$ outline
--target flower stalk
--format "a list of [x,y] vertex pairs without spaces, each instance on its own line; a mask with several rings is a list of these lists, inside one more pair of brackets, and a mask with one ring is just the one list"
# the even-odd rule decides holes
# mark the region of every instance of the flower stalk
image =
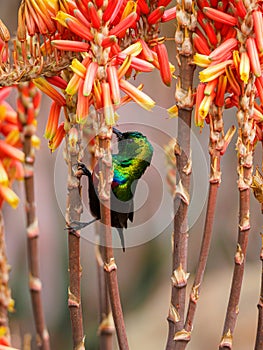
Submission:
[[[39,269],[39,230],[36,212],[34,176],[35,150],[32,144],[32,139],[35,135],[36,128],[35,127],[35,117],[38,115],[40,99],[36,96],[40,94],[31,82],[29,83],[21,83],[18,87],[18,111],[18,119],[22,126],[22,136],[23,150],[25,155],[24,170],[24,182],[26,206],[27,243],[28,255],[29,281],[29,286],[36,330],[37,332],[37,345],[40,350],[49,350],[50,348],[49,336],[45,321],[44,310],[42,300],[42,286]],[[30,118],[32,114],[34,117]]]
[[[81,147],[82,133],[78,125],[72,124],[71,130],[77,130],[77,141],[72,143],[68,134],[66,137],[66,147],[65,158],[68,168],[68,193],[67,198],[66,221],[69,225],[68,234],[68,251],[69,277],[68,300],[68,305],[70,314],[72,334],[73,344],[73,350],[85,350],[84,342],[83,321],[81,302],[81,276],[82,270],[80,260],[80,231],[77,231],[70,227],[70,222],[75,221],[80,221],[80,216],[83,210],[80,192],[81,190],[80,179],[74,175],[73,167],[79,162],[82,157],[82,149]],[[69,113],[69,117],[73,113]]]
[[[185,333],[184,326],[186,291],[187,280],[189,275],[187,272],[188,248],[188,224],[187,219],[188,215],[189,197],[191,167],[190,146],[191,122],[193,104],[192,91],[193,77],[195,66],[191,64],[193,57],[191,38],[191,34],[193,29],[191,25],[193,19],[192,6],[187,7],[182,7],[179,12],[184,14],[188,19],[189,29],[184,25],[184,17],[177,16],[177,26],[175,39],[178,53],[179,75],[175,95],[176,103],[178,107],[178,126],[177,143],[178,147],[175,150],[177,170],[177,176],[180,180],[177,184],[176,192],[174,196],[174,221],[173,244],[172,280],[171,301],[167,320],[169,326],[166,350],[176,350],[180,349],[184,342],[184,338],[189,336]],[[178,7],[182,6],[178,2]]]

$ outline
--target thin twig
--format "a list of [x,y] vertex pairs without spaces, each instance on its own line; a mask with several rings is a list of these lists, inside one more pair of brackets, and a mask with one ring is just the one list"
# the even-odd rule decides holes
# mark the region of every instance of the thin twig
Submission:
[[99,193],[100,205],[101,221],[104,225],[101,225],[101,234],[102,242],[105,247],[105,255],[104,266],[112,311],[119,347],[120,350],[128,350],[129,348],[125,327],[121,303],[117,277],[117,266],[115,262],[112,245],[111,217],[110,204],[110,196],[112,176],[112,172],[111,168],[112,164],[111,153],[111,130],[102,126],[99,133],[99,153],[101,156],[99,160]]
[[[82,270],[80,262],[80,232],[73,229],[68,229],[68,242],[69,276],[68,303],[71,321],[73,344],[73,350],[84,350],[83,319],[81,305],[81,274]],[[66,137],[66,160],[68,167],[68,191],[66,215],[66,221],[69,225],[73,221],[79,221],[82,210],[82,203],[80,193],[81,188],[80,179],[75,176],[73,170],[73,166],[81,159],[80,155],[81,149],[81,138],[80,131],[77,126],[78,132],[78,142],[73,143],[69,141],[69,136]]]
[[32,144],[32,138],[34,135],[35,130],[27,121],[30,116],[37,114],[37,110],[39,106],[34,106],[33,99],[38,92],[32,83],[24,83],[18,87],[20,103],[24,107],[23,112],[18,107],[18,117],[23,127],[23,150],[25,154],[25,167],[24,183],[26,204],[27,244],[28,253],[29,285],[31,295],[31,299],[37,335],[37,344],[39,349],[44,350],[49,350],[50,348],[49,336],[45,321],[44,311],[41,292],[42,292],[42,285],[39,270],[39,230],[36,212],[34,180],[34,171],[35,153]]

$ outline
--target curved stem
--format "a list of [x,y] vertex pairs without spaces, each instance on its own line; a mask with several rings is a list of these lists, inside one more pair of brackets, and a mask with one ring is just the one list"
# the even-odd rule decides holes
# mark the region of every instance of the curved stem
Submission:
[[[73,229],[68,229],[68,248],[69,270],[69,280],[68,299],[68,303],[71,321],[73,344],[73,350],[84,350],[83,317],[82,318],[81,299],[81,270],[82,272],[80,261],[80,232]],[[82,210],[82,205],[80,193],[81,188],[79,178],[74,176],[72,168],[80,159],[80,148],[81,140],[80,129],[79,132],[78,142],[73,146],[69,141],[69,136],[66,137],[66,145],[67,151],[66,153],[68,169],[68,192],[66,216],[66,222],[69,223],[72,221],[79,221]]]

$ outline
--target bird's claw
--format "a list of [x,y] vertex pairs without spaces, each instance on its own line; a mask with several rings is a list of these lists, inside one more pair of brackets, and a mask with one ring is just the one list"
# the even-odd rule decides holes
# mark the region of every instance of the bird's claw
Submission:
[[76,230],[74,231],[80,230],[86,226],[87,226],[87,223],[83,222],[76,221],[72,221],[66,228],[65,226],[65,230]]

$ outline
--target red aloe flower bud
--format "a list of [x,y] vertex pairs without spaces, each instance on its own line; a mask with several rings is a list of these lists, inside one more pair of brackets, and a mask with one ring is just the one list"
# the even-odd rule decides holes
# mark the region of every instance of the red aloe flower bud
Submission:
[[260,77],[261,75],[261,69],[258,52],[256,46],[255,39],[251,37],[249,37],[246,42],[246,45],[248,54],[250,61],[251,68],[252,72],[257,76],[255,77]]
[[165,9],[165,7],[164,6],[160,6],[158,7],[149,14],[147,19],[148,23],[152,25],[158,23],[156,22],[160,21],[162,16],[163,16]]
[[59,119],[61,108],[61,106],[54,102],[52,102],[50,110],[48,119],[45,130],[44,136],[45,138],[50,140],[51,139],[55,136],[58,126]]
[[253,11],[252,14],[254,23],[255,37],[256,43],[259,51],[262,52],[263,52],[263,23],[262,12],[260,11]]
[[240,18],[244,19],[247,13],[246,7],[245,6],[243,2],[243,0],[231,0],[231,1],[233,4],[236,11],[236,13]]
[[209,57],[212,58],[213,61],[219,61],[225,59],[226,55],[230,53],[237,47],[238,43],[236,38],[231,38],[223,42],[214,50],[209,54]]
[[94,61],[93,61],[88,65],[84,82],[83,91],[83,95],[85,96],[89,96],[92,90],[93,85],[97,74],[98,68],[98,63]]
[[224,96],[226,91],[227,83],[227,79],[226,75],[221,75],[218,80],[218,84],[215,101],[215,104],[220,107],[224,106],[225,101],[224,100]]
[[83,92],[84,87],[84,83],[83,79],[80,79],[80,81],[78,93],[78,97],[76,113],[76,122],[82,124],[85,122],[88,116],[89,112],[89,97],[84,95]]
[[23,162],[25,157],[23,152],[20,150],[16,148],[11,145],[6,143],[4,140],[0,140],[0,152],[1,156],[8,157],[15,159],[19,161]]
[[91,29],[91,23],[89,21],[83,14],[79,9],[75,9],[73,13],[75,18],[83,25],[87,28]]
[[54,88],[49,84],[45,78],[41,77],[38,78],[34,79],[33,80],[34,84],[43,92],[47,95],[57,103],[62,106],[65,105],[66,105],[66,101],[64,97]]
[[162,42],[161,44],[157,44],[156,48],[156,52],[157,54],[160,67],[160,71],[163,82],[168,86],[170,86],[172,78],[172,73],[171,75],[170,67],[167,50],[165,45]]
[[226,13],[214,8],[208,7],[204,7],[203,10],[204,14],[209,18],[218,22],[226,24],[230,26],[235,26],[237,23],[237,18],[234,17]]
[[99,17],[96,9],[91,1],[88,4],[88,11],[91,22],[93,27],[97,29],[99,29],[101,24],[100,22],[100,18]]
[[107,67],[107,75],[109,83],[111,95],[112,100],[115,105],[119,105],[120,103],[120,93],[118,77],[117,70],[115,66],[111,66],[111,65]]
[[161,18],[161,22],[166,22],[172,20],[176,18],[176,7],[177,6],[173,7],[167,10],[165,10],[163,16]]
[[54,152],[59,146],[63,140],[65,135],[64,122],[62,122],[59,126],[56,132],[56,133],[52,139],[52,140],[49,141],[49,147],[51,150],[51,152]]
[[101,84],[102,88],[103,106],[104,110],[104,114],[106,125],[110,126],[115,125],[115,118],[114,111],[111,99],[110,91],[110,87],[108,83],[106,82],[105,82]]
[[[143,72],[149,72],[153,70],[154,68],[153,64],[149,62],[139,58],[131,56],[131,67],[135,69],[136,70]],[[118,62],[123,62],[127,56],[127,55],[123,53],[119,53],[117,57]]]
[[166,7],[171,1],[172,0],[158,0],[157,6],[162,6]]
[[46,80],[53,85],[61,89],[65,90],[67,86],[67,82],[65,80],[58,76],[55,76],[51,77],[46,77]]
[[76,2],[77,7],[83,15],[89,22],[90,20],[90,19],[88,11],[88,4],[89,0],[75,0],[75,4]]
[[88,28],[87,28],[77,20],[73,20],[72,18],[67,18],[65,21],[67,26],[71,31],[79,36],[84,39],[88,41],[92,40],[93,38],[93,36]]
[[133,26],[137,19],[137,13],[133,12],[120,22],[113,28],[109,31],[109,35],[114,35],[120,38],[124,36],[126,31],[128,28]]
[[51,41],[51,44],[58,49],[67,51],[78,52],[85,52],[89,50],[90,46],[88,43],[83,42],[79,41],[67,40],[61,40],[57,39]]
[[228,65],[225,69],[226,77],[227,75],[228,82],[231,88],[231,89],[236,96],[240,96],[241,92],[240,86],[232,70]]
[[116,36],[115,35],[111,35],[106,37],[102,40],[101,45],[104,48],[110,47],[116,43],[118,42],[118,40]]
[[193,33],[193,43],[195,48],[198,53],[203,54],[209,56],[210,52],[210,49],[207,41],[205,37],[200,35],[196,33]]
[[150,11],[150,10],[146,1],[144,0],[138,0],[138,6],[140,9],[141,13],[145,14],[147,15]]

